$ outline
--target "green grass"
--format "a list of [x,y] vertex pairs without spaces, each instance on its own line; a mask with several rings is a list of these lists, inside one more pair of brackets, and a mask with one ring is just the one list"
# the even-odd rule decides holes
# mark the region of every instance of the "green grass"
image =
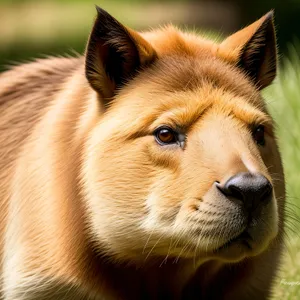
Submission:
[[[187,18],[187,10],[184,3],[178,0],[172,4],[164,2],[145,0],[141,2],[138,0],[99,0],[95,1],[89,0],[78,0],[70,2],[72,0],[46,0],[40,1],[34,0],[30,1],[16,0],[0,0],[0,45],[0,71],[5,70],[7,65],[17,62],[23,62],[26,60],[47,55],[62,54],[70,54],[72,49],[82,54],[96,15],[95,2],[124,24],[137,30],[143,30],[147,29],[168,23],[172,20],[176,24],[185,24]],[[194,11],[194,17],[198,13]]]
[[289,236],[286,240],[287,249],[280,274],[275,289],[273,299],[288,300],[296,300],[300,299],[300,223],[300,191],[299,187],[300,179],[300,86],[300,59],[296,49],[300,47],[291,46],[289,53],[283,60],[278,77],[274,84],[263,93],[265,97],[271,113],[275,119],[278,125],[277,132],[285,170],[287,190],[287,204],[289,211],[292,211],[294,216],[299,221],[288,220],[289,226],[292,230],[288,230]]

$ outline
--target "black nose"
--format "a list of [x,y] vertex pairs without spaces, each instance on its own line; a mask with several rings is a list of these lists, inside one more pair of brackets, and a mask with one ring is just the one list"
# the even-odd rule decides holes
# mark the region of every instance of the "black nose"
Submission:
[[224,184],[217,184],[218,189],[225,195],[232,197],[241,201],[247,210],[253,210],[257,208],[261,204],[265,204],[270,201],[271,197],[272,189],[272,185],[268,179],[264,176],[258,173],[250,173],[242,172],[244,173],[239,173],[233,176]]

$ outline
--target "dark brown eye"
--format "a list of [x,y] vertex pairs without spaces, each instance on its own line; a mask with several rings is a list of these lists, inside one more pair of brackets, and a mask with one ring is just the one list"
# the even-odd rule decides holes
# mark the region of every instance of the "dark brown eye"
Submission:
[[262,125],[258,125],[260,126],[256,127],[253,133],[253,137],[257,144],[263,146],[265,145],[265,137],[264,126]]
[[173,144],[177,142],[177,135],[171,128],[167,127],[160,127],[162,128],[158,128],[155,132],[155,135],[156,139],[159,144],[164,145]]

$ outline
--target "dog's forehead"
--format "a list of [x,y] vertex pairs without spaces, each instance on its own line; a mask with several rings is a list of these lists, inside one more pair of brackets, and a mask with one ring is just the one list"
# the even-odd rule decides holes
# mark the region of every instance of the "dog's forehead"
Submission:
[[230,65],[215,57],[210,55],[201,58],[186,56],[166,56],[159,58],[150,66],[140,72],[120,93],[114,102],[112,115],[117,116],[116,109],[124,116],[131,128],[137,124],[137,131],[141,127],[153,129],[162,124],[167,124],[171,126],[188,127],[196,122],[206,109],[222,115],[233,115],[244,122],[249,124],[261,120],[265,121],[269,118],[263,100],[259,92],[247,77],[235,67]]
[[217,120],[221,118],[237,119],[241,121],[245,124],[250,124],[271,123],[271,119],[263,106],[259,107],[250,103],[243,97],[237,96],[230,92],[216,88],[209,84],[204,88],[200,87],[196,90],[186,92],[182,91],[174,94],[170,93],[156,105],[155,116],[155,120],[152,125],[153,129],[157,127],[161,124],[165,124],[173,127],[188,128],[204,118],[206,119]]
[[129,85],[130,89],[125,92],[132,92],[132,89],[138,89],[144,98],[147,94],[152,95],[163,95],[166,93],[173,93],[195,91],[208,86],[212,86],[216,89],[224,90],[238,97],[241,97],[256,106],[260,106],[262,101],[259,91],[255,87],[249,78],[236,67],[224,62],[220,59],[213,56],[208,56],[203,58],[171,56],[167,56],[158,59],[153,65],[142,71]]
[[216,88],[220,88],[242,97],[252,99],[256,97],[259,98],[259,93],[249,79],[236,67],[232,66],[213,56],[208,56],[203,58],[187,57],[167,57],[159,59],[150,70],[151,78],[154,82],[160,83],[162,87],[171,91],[185,91],[198,89],[200,87],[204,87],[208,84],[212,84]]
[[[265,122],[270,121],[262,98],[258,92],[247,77],[233,67],[216,58],[210,57],[206,59],[201,59],[186,57],[173,57],[161,58],[146,70],[142,71],[124,90],[116,100],[114,108],[122,112],[123,118],[131,129],[136,126],[136,130],[141,130],[141,127],[148,128],[152,131],[162,124],[178,127],[188,128],[197,122],[205,112],[206,114],[231,115],[247,124]],[[118,116],[114,110],[111,115]]]

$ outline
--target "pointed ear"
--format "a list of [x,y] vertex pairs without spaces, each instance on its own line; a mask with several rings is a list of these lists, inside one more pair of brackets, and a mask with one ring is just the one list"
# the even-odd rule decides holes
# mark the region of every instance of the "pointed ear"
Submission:
[[85,68],[86,76],[92,88],[102,95],[105,99],[113,96],[117,88],[119,88],[135,74],[138,69],[150,63],[155,59],[156,55],[155,51],[149,43],[145,40],[136,32],[127,28],[121,24],[104,10],[96,6],[98,14],[88,42],[86,53],[86,63]]
[[275,31],[273,21],[273,11],[270,11],[256,22],[230,36],[221,43],[218,49],[218,55],[230,62],[235,64],[247,73],[259,89],[262,89],[271,84],[276,75],[277,59],[277,53]]

